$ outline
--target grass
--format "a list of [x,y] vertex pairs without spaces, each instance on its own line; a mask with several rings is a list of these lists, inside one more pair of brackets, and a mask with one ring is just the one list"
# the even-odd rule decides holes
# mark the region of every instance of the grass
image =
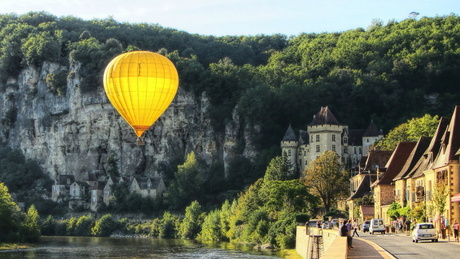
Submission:
[[289,249],[287,250],[283,250],[282,253],[283,258],[288,259],[304,259],[299,255],[298,254],[295,249]]

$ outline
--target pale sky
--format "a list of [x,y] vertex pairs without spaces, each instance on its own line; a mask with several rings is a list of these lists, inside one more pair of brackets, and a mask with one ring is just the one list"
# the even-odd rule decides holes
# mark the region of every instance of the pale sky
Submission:
[[161,1],[157,0],[0,0],[0,14],[15,13],[19,15],[32,11],[45,11],[58,17],[71,15],[85,20],[100,19],[111,17],[120,22],[157,24],[163,27],[173,28],[193,34],[222,36],[227,35],[251,35],[264,34],[269,35],[277,33],[289,36],[304,33],[339,32],[359,28],[367,28],[374,19],[379,19],[385,24],[390,20],[401,21],[408,18],[411,12],[420,13],[417,18],[441,16],[460,13],[460,0],[165,0]]

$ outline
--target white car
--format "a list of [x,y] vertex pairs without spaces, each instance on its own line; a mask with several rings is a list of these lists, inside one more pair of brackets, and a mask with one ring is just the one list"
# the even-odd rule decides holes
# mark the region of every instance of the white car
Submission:
[[412,241],[417,243],[420,240],[430,240],[433,242],[438,242],[438,239],[436,231],[433,224],[431,223],[417,223],[412,233]]

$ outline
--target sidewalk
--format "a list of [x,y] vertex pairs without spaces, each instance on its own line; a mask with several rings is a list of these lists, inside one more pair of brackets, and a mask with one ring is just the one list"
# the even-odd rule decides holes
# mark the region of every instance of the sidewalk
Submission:
[[354,248],[348,250],[348,254],[347,258],[376,258],[395,259],[395,257],[390,254],[384,250],[384,249],[372,242],[359,238],[354,237],[353,240],[353,244]]

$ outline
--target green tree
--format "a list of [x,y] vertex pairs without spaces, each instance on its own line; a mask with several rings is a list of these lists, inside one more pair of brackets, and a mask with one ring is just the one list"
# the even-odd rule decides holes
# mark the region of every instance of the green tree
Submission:
[[175,177],[172,181],[166,192],[165,196],[170,205],[172,209],[176,209],[184,208],[188,204],[195,200],[199,200],[203,192],[203,185],[204,181],[203,177],[201,173],[201,168],[199,163],[195,156],[195,152],[192,152],[187,155],[187,158],[185,162],[177,167],[177,171],[174,175]]
[[116,223],[111,214],[106,214],[96,221],[96,222],[94,226],[91,230],[92,235],[104,237],[106,237],[110,236],[116,227]]
[[319,197],[326,211],[328,211],[337,199],[345,196],[348,190],[348,175],[340,162],[339,157],[334,151],[327,151],[323,153],[316,159],[309,163],[305,171],[305,176],[302,180],[312,194]]
[[400,142],[416,142],[421,137],[432,137],[436,131],[439,120],[439,116],[431,116],[427,114],[422,117],[410,119],[405,123],[401,124],[390,131],[382,140],[378,141],[379,142],[375,145],[380,147],[384,150],[394,150],[399,143]]
[[289,168],[289,163],[285,156],[277,156],[271,160],[265,172],[264,179],[264,181],[279,180],[284,180],[288,179],[289,173],[290,175]]
[[75,230],[74,232],[76,236],[90,236],[94,222],[91,215],[84,215],[79,218],[78,219],[76,223]]
[[197,201],[193,201],[186,209],[185,216],[180,225],[179,234],[181,238],[186,239],[195,239],[198,234],[200,231],[200,227],[202,222],[200,222],[200,217],[202,212],[201,207],[201,206]]
[[207,242],[213,242],[222,241],[226,238],[224,238],[224,234],[222,232],[222,223],[220,215],[221,215],[221,211],[219,210],[213,210],[207,214],[204,220],[201,228],[201,232],[198,235],[197,239]]
[[52,215],[49,215],[42,224],[41,227],[41,231],[42,235],[47,236],[51,236],[56,234],[55,227],[56,229],[56,223]]
[[20,227],[20,210],[16,203],[13,200],[10,194],[9,194],[7,186],[4,183],[0,182],[0,242],[9,242],[18,240],[19,236],[17,234]]
[[179,236],[178,234],[178,230],[180,225],[180,221],[178,217],[174,215],[169,212],[165,212],[163,215],[162,219],[160,221],[158,233],[159,238],[175,238]]
[[391,203],[389,208],[388,209],[387,214],[390,218],[394,220],[400,217],[402,215],[398,213],[400,212],[399,210],[403,207],[398,202],[394,202],[392,203]]
[[438,181],[435,186],[432,193],[432,198],[433,204],[435,208],[435,212],[440,214],[438,215],[442,215],[445,211],[447,203],[447,199],[449,191],[448,184],[447,186],[447,181],[444,179],[438,179]]
[[75,235],[75,231],[76,223],[78,219],[76,217],[72,217],[66,221],[66,235],[72,236]]
[[21,230],[20,232],[22,237],[21,239],[27,242],[37,242],[39,239],[41,235],[41,229],[39,223],[40,218],[38,212],[33,204],[32,206],[30,206],[28,210],[25,218],[21,225]]

